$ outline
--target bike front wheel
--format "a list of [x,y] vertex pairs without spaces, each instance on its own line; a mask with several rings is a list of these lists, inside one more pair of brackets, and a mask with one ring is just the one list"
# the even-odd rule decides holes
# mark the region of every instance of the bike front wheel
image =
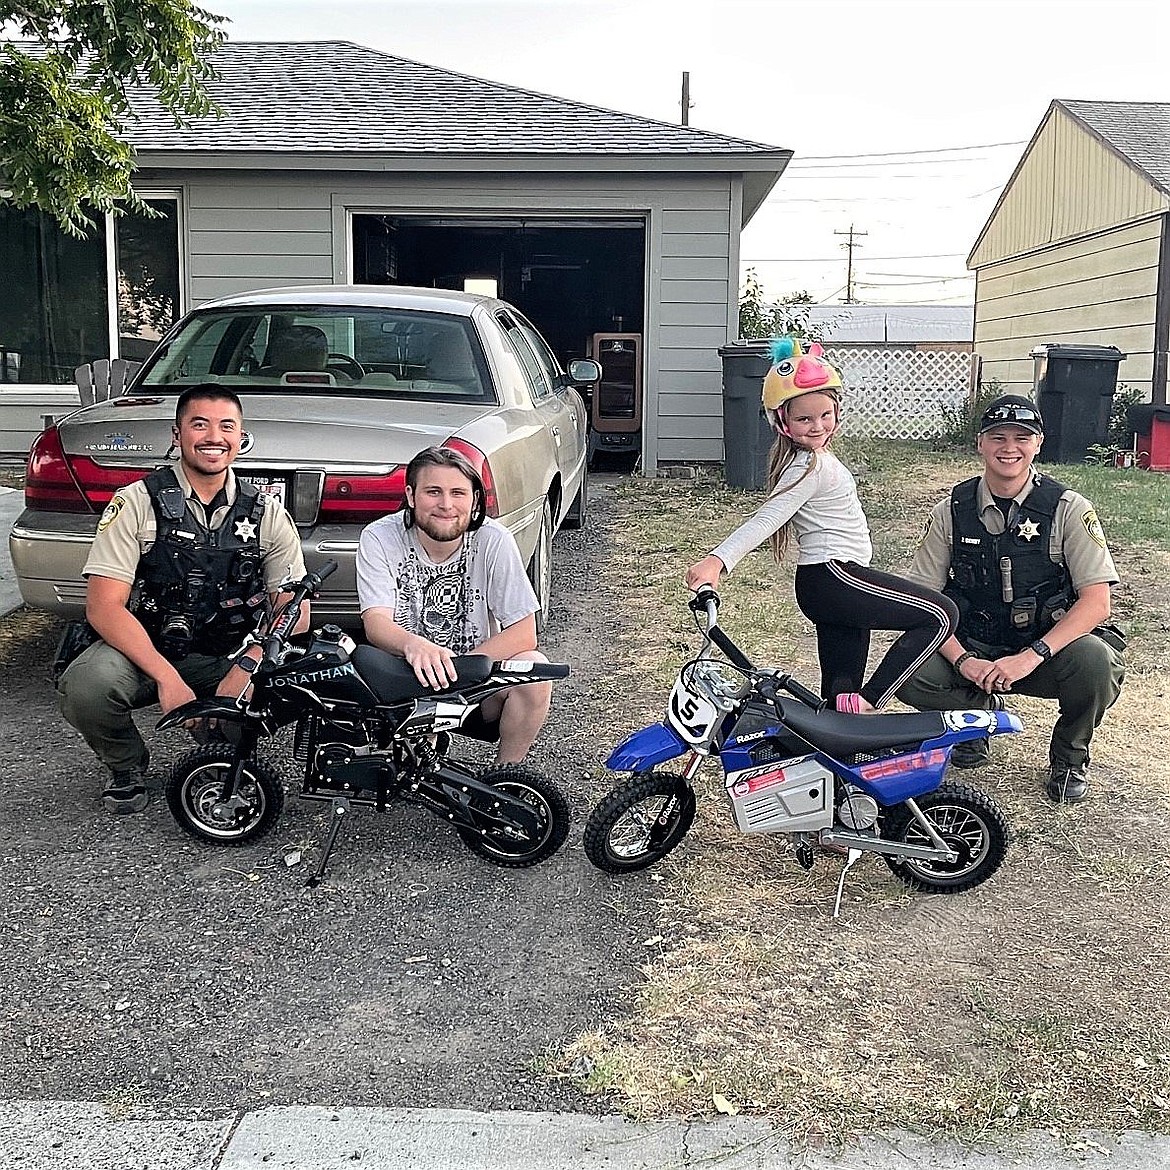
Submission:
[[646,772],[635,775],[612,790],[590,814],[584,830],[584,848],[589,861],[604,872],[617,873],[638,871],[652,865],[673,850],[689,830],[694,820],[696,805],[694,790],[682,778],[663,773]]
[[274,825],[282,810],[284,797],[283,787],[276,771],[256,759],[245,759],[233,798],[224,800],[225,786],[236,760],[236,749],[229,744],[213,743],[195,749],[184,756],[173,766],[165,791],[168,806],[178,825],[193,837],[212,844],[240,846],[264,836]]
[[558,787],[536,770],[520,763],[491,767],[477,775],[479,781],[530,806],[535,812],[538,826],[535,833],[508,815],[506,807],[479,807],[479,797],[473,797],[471,812],[482,828],[482,832],[458,826],[456,830],[463,843],[473,852],[492,863],[505,868],[524,868],[533,866],[552,856],[566,840],[570,823],[567,801]]
[[[943,840],[958,856],[954,862],[938,861],[887,855],[883,858],[895,875],[912,888],[932,892],[957,893],[981,884],[996,872],[1005,858],[1010,831],[1004,814],[991,798],[976,789],[956,784],[944,784],[935,791],[916,798],[917,806]],[[882,834],[886,839],[932,848],[933,842],[907,806],[902,803],[889,812]]]

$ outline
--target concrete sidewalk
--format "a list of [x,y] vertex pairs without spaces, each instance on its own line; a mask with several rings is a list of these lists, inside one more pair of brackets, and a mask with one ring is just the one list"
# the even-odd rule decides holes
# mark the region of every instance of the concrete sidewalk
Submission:
[[906,1135],[869,1140],[838,1155],[815,1152],[794,1153],[765,1122],[739,1118],[699,1122],[635,1123],[622,1118],[550,1113],[482,1113],[454,1110],[324,1108],[316,1106],[270,1107],[235,1116],[194,1119],[131,1114],[91,1102],[0,1102],[0,1160],[15,1170],[282,1170],[323,1170],[359,1164],[366,1170],[659,1170],[702,1166],[726,1170],[1010,1170],[1070,1170],[1107,1161],[1112,1170],[1159,1170],[1170,1163],[1170,1139],[1141,1134],[1084,1135],[1061,1142],[1047,1134],[1030,1135],[1027,1144],[984,1153]]
[[0,616],[7,614],[23,603],[16,581],[9,553],[8,539],[13,523],[23,509],[23,492],[19,489],[0,487],[0,560]]

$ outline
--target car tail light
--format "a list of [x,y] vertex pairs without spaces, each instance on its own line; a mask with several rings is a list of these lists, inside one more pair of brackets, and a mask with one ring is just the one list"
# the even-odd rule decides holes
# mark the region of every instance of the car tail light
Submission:
[[493,518],[499,518],[499,506],[493,477],[489,461],[484,453],[466,441],[453,437],[444,442],[441,446],[455,451],[467,458],[482,480],[485,493],[485,510],[487,515]]
[[94,510],[87,502],[65,456],[57,427],[53,425],[41,433],[34,442],[28,458],[25,487],[25,502],[27,507],[49,511],[86,513]]
[[385,475],[358,475],[326,474],[318,516],[318,523],[365,525],[383,516],[400,510],[405,502],[405,468],[400,466]]

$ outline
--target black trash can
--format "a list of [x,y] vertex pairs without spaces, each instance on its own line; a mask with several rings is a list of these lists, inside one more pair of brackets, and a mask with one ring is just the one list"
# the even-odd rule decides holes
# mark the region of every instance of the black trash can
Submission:
[[771,365],[769,341],[739,341],[720,348],[718,352],[722,360],[723,424],[726,481],[729,486],[747,489],[762,489],[766,483],[767,460],[774,436],[761,404],[763,381]]
[[1060,463],[1078,463],[1084,460],[1091,446],[1108,444],[1109,425],[1119,364],[1128,355],[1113,346],[1073,345],[1045,343],[1033,348],[1035,396],[1045,422],[1045,438],[1042,459]]

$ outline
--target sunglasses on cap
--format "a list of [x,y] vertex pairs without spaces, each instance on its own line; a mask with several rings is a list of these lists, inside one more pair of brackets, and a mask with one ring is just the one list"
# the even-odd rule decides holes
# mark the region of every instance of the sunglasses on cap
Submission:
[[982,417],[982,423],[985,428],[991,424],[998,423],[1029,423],[1039,426],[1043,424],[1039,411],[1034,408],[1009,404],[992,408],[986,411]]

